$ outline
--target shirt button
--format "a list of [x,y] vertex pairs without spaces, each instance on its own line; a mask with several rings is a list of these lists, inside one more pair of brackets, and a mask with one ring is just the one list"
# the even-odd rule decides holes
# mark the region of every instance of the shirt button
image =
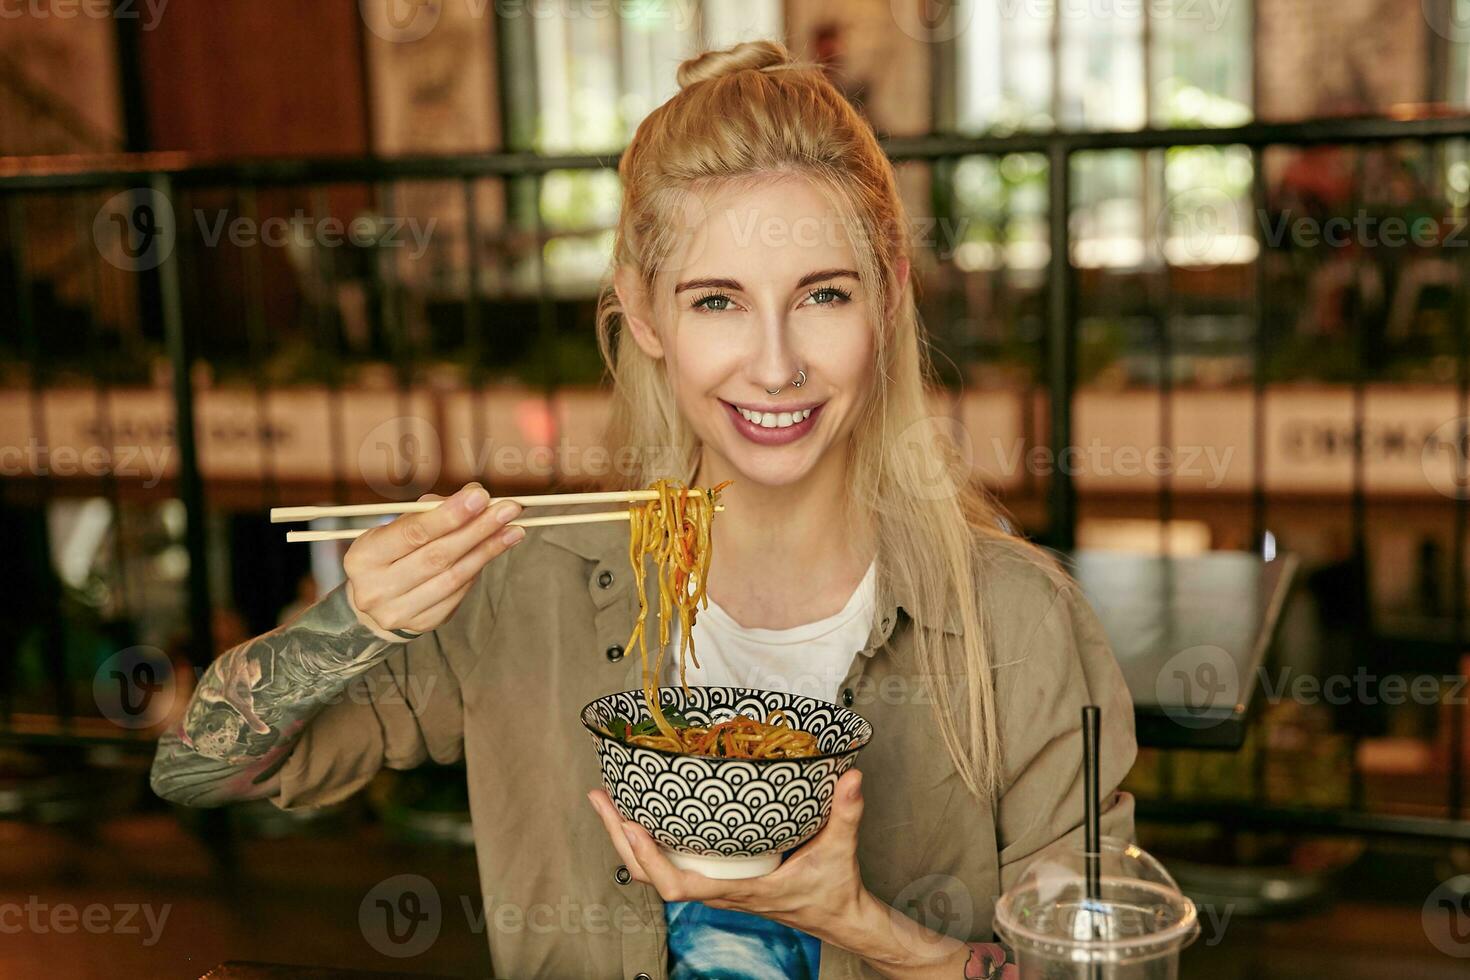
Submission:
[[881,629],[886,630],[890,627],[891,619],[888,617],[884,617],[881,622]]
[[851,707],[853,704],[855,699],[853,690],[850,688],[845,688],[842,693],[842,702],[845,707]]
[[619,865],[615,871],[614,876],[616,882],[620,885],[627,885],[631,880],[631,873],[625,865]]
[[624,648],[620,645],[612,645],[605,652],[607,659],[611,662],[616,662],[622,659],[625,653]]
[[612,584],[614,580],[613,572],[604,570],[598,575],[597,582],[600,588],[605,589],[609,588]]
[[651,976],[646,973],[640,973],[635,976],[634,980],[652,980]]

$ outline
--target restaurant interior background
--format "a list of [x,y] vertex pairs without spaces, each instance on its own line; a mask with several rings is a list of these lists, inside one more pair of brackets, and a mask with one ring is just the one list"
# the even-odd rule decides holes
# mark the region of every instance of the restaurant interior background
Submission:
[[[152,743],[214,653],[275,626],[340,581],[339,544],[290,545],[266,514],[273,505],[408,499],[478,478],[497,493],[579,486],[617,462],[597,445],[605,404],[591,316],[619,199],[616,157],[645,113],[673,93],[676,64],[699,49],[770,36],[823,63],[875,126],[897,166],[919,247],[916,280],[944,383],[933,395],[972,468],[1038,541],[1094,564],[1097,606],[1121,658],[1135,650],[1153,673],[1131,678],[1144,746],[1127,786],[1139,797],[1139,834],[1201,906],[1203,933],[1182,960],[1193,977],[1464,977],[1470,964],[1470,864],[1466,420],[1470,415],[1470,5],[1453,0],[738,0],[314,1],[0,0],[0,536],[0,911],[0,975],[192,977],[227,959],[472,976],[489,971],[461,770],[386,772],[361,796],[318,812],[284,813],[267,804],[188,812],[153,798],[146,783]],[[403,873],[432,879],[441,905],[436,941],[409,957],[369,922],[370,899]]]

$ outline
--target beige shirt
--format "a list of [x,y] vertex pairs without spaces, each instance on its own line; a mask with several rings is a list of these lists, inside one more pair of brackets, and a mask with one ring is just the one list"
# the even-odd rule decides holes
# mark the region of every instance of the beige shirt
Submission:
[[[524,542],[487,566],[456,613],[439,629],[400,646],[310,723],[280,773],[279,806],[291,808],[336,802],[362,789],[382,766],[403,770],[427,761],[465,761],[493,975],[503,977],[665,978],[667,957],[664,905],[651,885],[617,883],[618,855],[584,794],[601,784],[593,743],[577,719],[583,706],[600,695],[641,686],[638,654],[623,652],[638,611],[624,526],[585,523],[532,530]],[[978,589],[989,621],[1005,771],[1004,788],[996,806],[980,805],[967,793],[937,733],[925,686],[910,666],[913,630],[930,628],[957,637],[958,623],[915,621],[911,605],[880,574],[874,628],[847,673],[843,699],[872,722],[876,734],[856,763],[865,775],[859,859],[867,889],[917,920],[963,940],[990,941],[995,900],[1037,852],[1077,829],[1083,821],[1080,710],[1088,702],[1102,706],[1103,833],[1132,839],[1133,800],[1116,789],[1136,757],[1132,703],[1099,622],[1075,586],[1059,587],[1013,542],[983,541]],[[850,952],[823,944],[821,980],[877,976]],[[343,602],[340,588],[322,600]]]

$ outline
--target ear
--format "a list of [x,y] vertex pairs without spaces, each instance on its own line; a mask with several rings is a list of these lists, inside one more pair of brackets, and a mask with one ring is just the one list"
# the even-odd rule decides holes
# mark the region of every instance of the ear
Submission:
[[902,295],[910,272],[910,263],[907,257],[900,257],[896,263],[893,289],[888,306],[888,311],[890,316],[898,309],[899,299]]
[[649,357],[657,360],[663,358],[663,348],[652,318],[652,313],[645,288],[636,270],[628,266],[619,266],[614,273],[614,287],[622,308],[624,321],[635,342]]

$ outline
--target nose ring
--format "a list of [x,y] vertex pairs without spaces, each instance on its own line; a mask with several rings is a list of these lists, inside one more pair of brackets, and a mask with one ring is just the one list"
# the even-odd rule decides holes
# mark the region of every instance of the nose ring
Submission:
[[[790,383],[795,389],[803,386],[807,377],[804,370],[799,369],[797,378]],[[785,388],[784,387],[773,390],[771,389],[765,389],[768,394],[775,395]]]

